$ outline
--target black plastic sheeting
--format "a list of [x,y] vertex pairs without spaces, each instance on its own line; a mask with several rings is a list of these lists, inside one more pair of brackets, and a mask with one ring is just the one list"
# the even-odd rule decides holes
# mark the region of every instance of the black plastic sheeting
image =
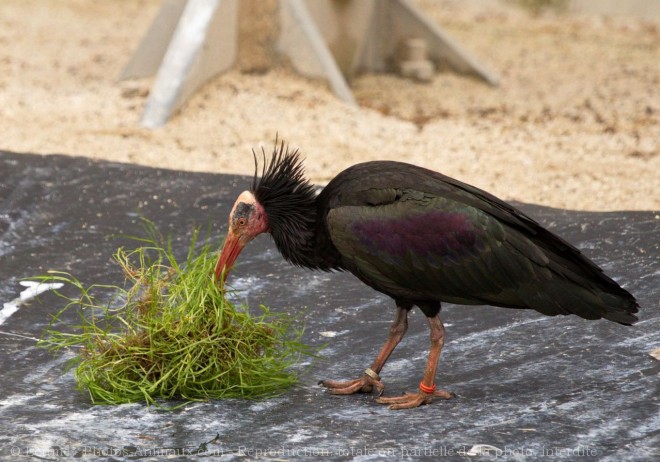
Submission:
[[[526,212],[574,244],[637,297],[642,307],[638,325],[627,327],[606,321],[588,321],[573,317],[545,317],[532,311],[444,305],[442,313],[448,333],[438,376],[439,387],[458,393],[458,398],[404,411],[392,411],[373,402],[371,395],[332,396],[316,384],[319,379],[356,378],[370,364],[385,338],[395,310],[392,302],[347,274],[312,273],[284,263],[268,237],[261,237],[247,247],[228,281],[253,308],[264,302],[274,311],[297,313],[305,323],[304,342],[313,345],[327,344],[297,387],[276,398],[258,401],[234,400],[194,403],[171,413],[142,405],[93,406],[85,394],[77,391],[70,371],[65,370],[67,355],[55,356],[34,346],[51,315],[61,307],[61,301],[47,292],[23,306],[0,326],[0,458],[27,456],[48,460],[102,456],[120,460],[202,457],[230,459],[290,459],[381,460],[385,458],[443,460],[539,459],[648,460],[660,457],[660,363],[648,353],[660,345],[660,218],[658,212],[575,212],[518,204]],[[246,177],[180,172],[61,156],[41,156],[0,152],[0,302],[11,302],[24,288],[18,282],[51,269],[69,271],[86,283],[121,283],[120,269],[110,261],[112,253],[126,241],[118,235],[141,235],[140,217],[151,219],[164,234],[172,234],[175,250],[185,254],[194,225],[211,226],[213,237],[220,243],[233,199],[250,184]],[[419,311],[411,316],[410,330],[382,372],[386,396],[416,389],[422,374],[429,345],[426,321]]]

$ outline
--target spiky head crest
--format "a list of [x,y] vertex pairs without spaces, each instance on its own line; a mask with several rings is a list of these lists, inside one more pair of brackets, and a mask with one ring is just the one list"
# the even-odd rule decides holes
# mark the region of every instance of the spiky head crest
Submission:
[[313,245],[313,237],[316,221],[316,196],[314,188],[305,177],[303,164],[297,149],[290,151],[288,145],[283,141],[278,143],[277,138],[270,161],[266,161],[266,153],[262,147],[262,154],[263,162],[259,173],[259,156],[253,151],[255,162],[255,173],[251,190],[257,200],[264,208],[268,217],[271,233],[278,248],[284,257],[295,264],[304,265],[303,254],[309,245]]

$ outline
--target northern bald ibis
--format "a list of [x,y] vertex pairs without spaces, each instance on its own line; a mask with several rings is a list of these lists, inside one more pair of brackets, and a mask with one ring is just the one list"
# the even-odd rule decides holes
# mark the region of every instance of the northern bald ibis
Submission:
[[[435,373],[444,341],[444,327],[439,315],[442,302],[467,305],[488,305],[511,308],[530,308],[548,316],[574,314],[588,320],[604,318],[628,326],[637,320],[638,305],[635,299],[572,245],[541,226],[530,217],[489,193],[436,172],[402,162],[376,161],[357,164],[341,172],[318,194],[305,177],[300,156],[282,143],[276,144],[271,160],[263,162],[259,177],[257,164],[252,188],[240,194],[230,213],[228,233],[216,267],[216,278],[222,284],[240,252],[248,242],[261,233],[270,233],[281,255],[294,265],[324,271],[349,271],[369,286],[391,297],[396,304],[397,312],[386,342],[373,362],[359,378],[347,382],[327,380],[319,382],[336,394],[378,391],[377,402],[389,404],[392,409],[410,408],[429,403],[434,397],[449,399],[454,394],[435,389]],[[407,314],[416,305],[428,318],[431,341],[429,357],[418,391],[393,398],[380,397],[384,388],[379,375],[388,358],[407,330]]]

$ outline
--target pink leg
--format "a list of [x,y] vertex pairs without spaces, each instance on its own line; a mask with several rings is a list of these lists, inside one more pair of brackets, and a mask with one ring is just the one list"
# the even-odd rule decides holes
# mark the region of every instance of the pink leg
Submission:
[[420,391],[413,393],[407,393],[402,396],[386,398],[381,397],[376,399],[377,403],[390,404],[390,409],[405,409],[417,407],[421,405],[430,403],[434,397],[445,399],[450,399],[455,396],[453,393],[439,390],[435,390],[435,375],[444,342],[444,327],[439,315],[428,318],[430,328],[431,346],[425,372],[422,380],[420,384]]
[[397,314],[394,321],[390,328],[387,340],[371,365],[360,378],[348,381],[321,380],[319,384],[330,389],[332,394],[338,394],[345,395],[360,392],[370,392],[375,388],[379,396],[383,393],[384,387],[378,375],[393,351],[406,333],[408,326],[407,316],[410,306],[398,306]]

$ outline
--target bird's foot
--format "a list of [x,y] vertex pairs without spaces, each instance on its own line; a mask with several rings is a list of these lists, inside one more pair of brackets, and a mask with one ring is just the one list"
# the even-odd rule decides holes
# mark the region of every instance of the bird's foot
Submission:
[[434,398],[438,398],[448,400],[457,396],[454,393],[440,390],[426,391],[421,390],[415,393],[406,393],[401,396],[395,397],[378,397],[375,401],[380,404],[390,404],[389,409],[394,410],[415,408],[425,404],[429,404]]
[[380,377],[372,370],[368,368],[363,376],[355,380],[345,381],[321,380],[318,384],[330,389],[330,393],[340,395],[347,395],[361,392],[370,393],[375,391],[378,397],[384,392],[384,384],[380,381]]

